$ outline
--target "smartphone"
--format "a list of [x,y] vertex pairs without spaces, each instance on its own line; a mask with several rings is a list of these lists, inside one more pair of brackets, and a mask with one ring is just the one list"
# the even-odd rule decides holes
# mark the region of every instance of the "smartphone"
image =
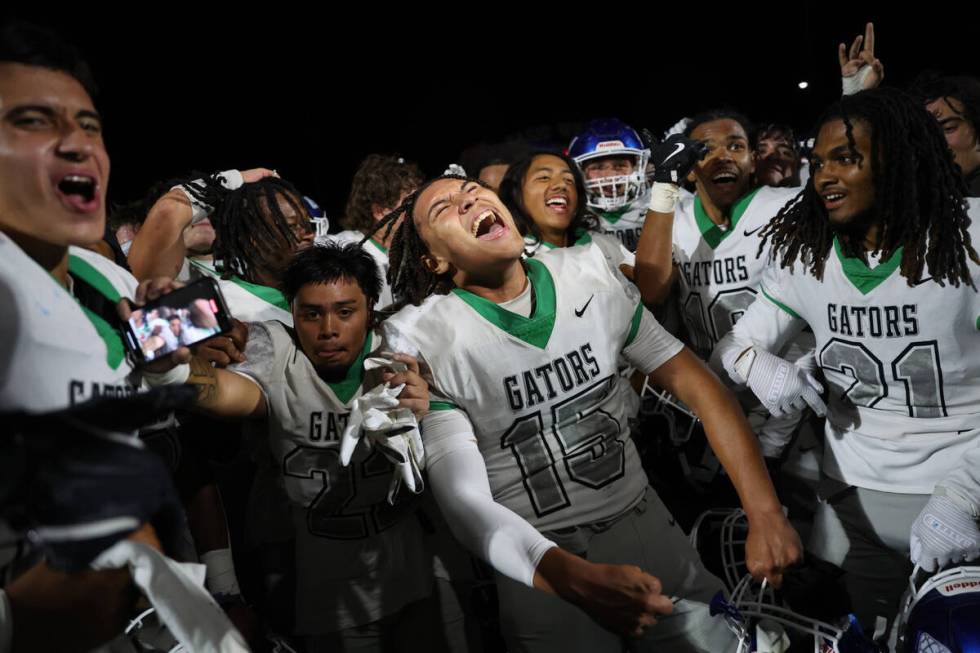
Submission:
[[124,327],[124,334],[127,347],[140,362],[148,362],[170,353],[183,346],[188,347],[207,339],[229,332],[232,327],[231,316],[217,283],[213,278],[204,277],[133,310]]

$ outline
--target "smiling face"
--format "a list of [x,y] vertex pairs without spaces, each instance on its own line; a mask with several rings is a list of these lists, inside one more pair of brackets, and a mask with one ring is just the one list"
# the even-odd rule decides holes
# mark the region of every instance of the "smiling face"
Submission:
[[545,240],[561,247],[565,244],[565,233],[578,208],[578,197],[574,174],[565,161],[559,157],[545,154],[536,156],[532,161],[522,181],[521,194],[521,203],[525,213],[535,223]]
[[102,239],[105,222],[105,199],[110,167],[102,136],[102,125],[91,99],[79,82],[67,74],[45,68],[12,63],[0,63],[0,227],[55,246],[88,245]]
[[363,349],[372,309],[363,291],[354,279],[341,278],[329,283],[307,283],[300,288],[291,304],[296,333],[302,349],[322,377],[329,380],[342,378]]
[[852,131],[854,145],[852,149],[847,136],[845,123],[840,118],[823,124],[818,133],[811,159],[811,166],[814,188],[821,200],[833,228],[842,231],[856,228],[863,229],[870,219],[875,197],[873,177],[871,167],[871,136],[869,127],[864,121],[854,120]]
[[523,239],[516,227],[513,218],[496,193],[474,181],[446,178],[437,180],[423,190],[415,203],[412,218],[419,234],[430,252],[421,262],[437,274],[455,271],[478,276],[518,263],[524,247]]
[[755,169],[753,153],[750,149],[748,136],[739,122],[728,117],[703,123],[694,128],[690,135],[692,139],[699,140],[707,146],[708,150],[704,158],[696,164],[689,176],[689,180],[694,181],[703,202],[705,197],[721,210],[726,211],[751,188],[752,176]]

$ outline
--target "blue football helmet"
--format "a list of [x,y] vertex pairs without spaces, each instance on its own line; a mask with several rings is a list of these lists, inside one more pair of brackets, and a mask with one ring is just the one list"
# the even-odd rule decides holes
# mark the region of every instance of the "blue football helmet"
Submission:
[[980,566],[961,566],[942,571],[920,582],[915,581],[919,575],[918,570],[914,571],[910,580],[910,589],[903,603],[898,622],[899,642],[898,650],[907,653],[971,653],[980,652]]
[[616,118],[592,120],[571,142],[568,149],[568,153],[585,175],[585,167],[590,161],[610,156],[631,157],[635,165],[629,174],[608,176],[585,180],[588,207],[602,211],[613,211],[624,207],[642,197],[646,192],[648,185],[646,171],[650,153],[640,136],[634,129]]

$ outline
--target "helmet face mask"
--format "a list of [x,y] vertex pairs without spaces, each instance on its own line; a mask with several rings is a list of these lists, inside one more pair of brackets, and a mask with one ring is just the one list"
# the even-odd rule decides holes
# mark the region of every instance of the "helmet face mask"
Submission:
[[[645,195],[648,189],[647,166],[650,153],[637,132],[617,119],[591,121],[582,132],[571,141],[568,153],[585,176],[586,200],[589,207],[604,212],[622,209]],[[628,158],[633,161],[633,169],[627,174],[618,174],[589,178],[586,168],[589,163],[609,157]]]
[[691,541],[705,562],[720,557],[721,573],[709,567],[722,578],[730,595],[727,600],[721,591],[711,600],[710,613],[716,618],[723,618],[738,640],[737,653],[754,653],[758,651],[785,650],[788,645],[792,651],[812,650],[816,653],[875,653],[878,647],[866,635],[854,615],[843,615],[825,621],[794,611],[766,581],[757,582],[747,572],[744,547],[748,532],[746,513],[739,509],[712,509],[699,516],[691,532]]

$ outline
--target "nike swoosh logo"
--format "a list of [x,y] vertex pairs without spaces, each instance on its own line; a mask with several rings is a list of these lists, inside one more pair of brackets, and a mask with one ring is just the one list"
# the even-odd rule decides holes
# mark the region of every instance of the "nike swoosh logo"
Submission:
[[931,276],[929,277],[923,278],[913,283],[914,286],[918,286],[934,279]]
[[765,225],[762,226],[758,227],[757,228],[750,231],[746,230],[747,231],[743,231],[745,237],[750,236],[755,233],[762,229]]
[[590,296],[590,297],[584,306],[580,310],[578,309],[574,310],[576,317],[582,317],[582,316],[591,302],[594,297],[594,294]]
[[670,155],[663,160],[662,164],[664,164],[672,158],[681,152],[686,146],[682,143],[678,143],[675,145],[676,149]]

